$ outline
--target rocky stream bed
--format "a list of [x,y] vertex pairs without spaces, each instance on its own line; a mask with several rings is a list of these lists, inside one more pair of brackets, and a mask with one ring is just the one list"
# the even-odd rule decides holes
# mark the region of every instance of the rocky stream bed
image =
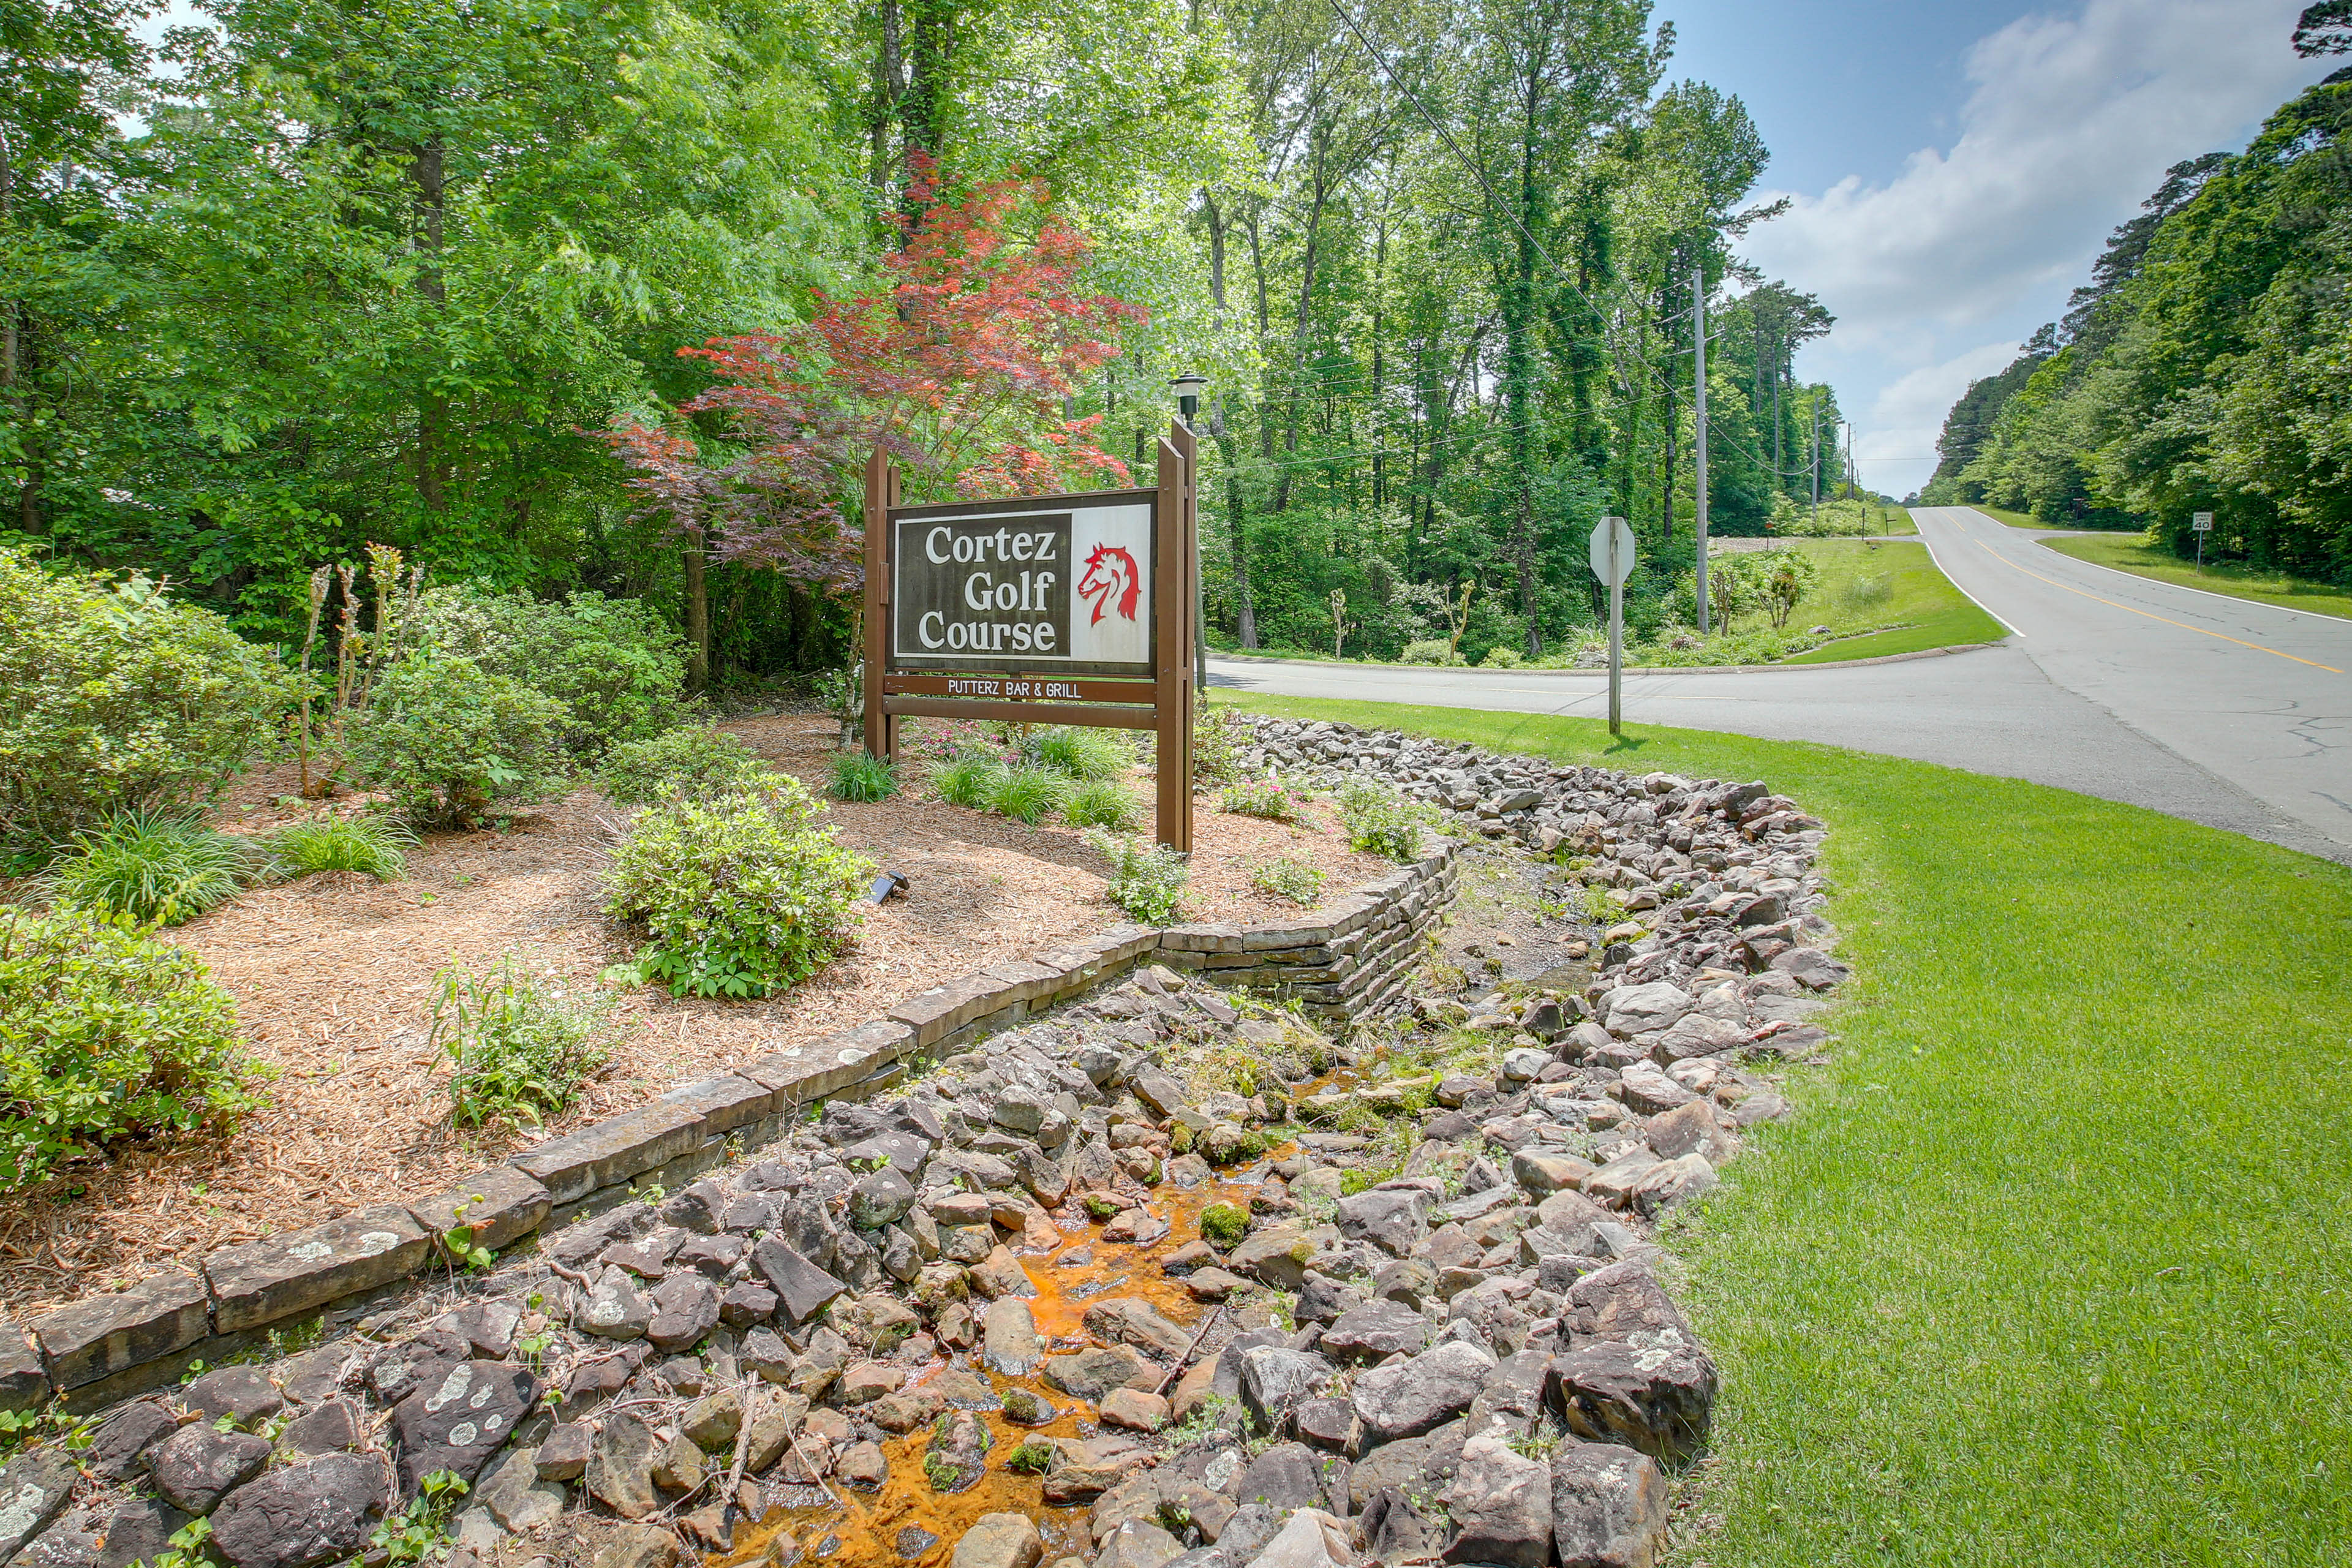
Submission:
[[201,1374],[18,1453],[0,1474],[0,1568],[185,1568],[205,1558],[252,1568],[448,1560],[459,1568],[669,1568],[675,1562],[975,1568],[1307,1568],[1379,1561],[1646,1568],[1669,1540],[1676,1479],[1706,1451],[1718,1382],[1715,1363],[1662,1284],[1656,1221],[1716,1182],[1751,1125],[1786,1114],[1771,1069],[1825,1043],[1811,1018],[1845,971],[1824,949],[1817,823],[1765,786],[1571,768],[1339,726],[1258,720],[1245,763],[1328,784],[1357,771],[1391,779],[1489,845],[1397,1005],[1339,1026],[1157,966],[934,1063],[883,1102],[828,1104],[801,1130],[674,1193],[647,1192],[470,1272],[328,1315],[315,1345]]

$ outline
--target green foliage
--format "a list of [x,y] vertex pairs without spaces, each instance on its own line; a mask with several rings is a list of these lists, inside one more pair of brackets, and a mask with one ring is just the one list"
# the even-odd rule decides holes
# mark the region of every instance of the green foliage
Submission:
[[1113,901],[1132,917],[1148,925],[1165,925],[1176,921],[1181,910],[1182,891],[1190,878],[1184,857],[1167,847],[1094,828],[1087,831],[1087,842],[1112,864],[1107,890]]
[[1233,779],[1238,772],[1240,753],[1247,740],[1232,710],[1202,698],[1196,707],[1192,740],[1192,769],[1195,786],[1220,784]]
[[649,739],[622,742],[607,753],[596,775],[597,786],[608,798],[622,805],[645,805],[679,795],[699,798],[765,787],[776,776],[756,752],[734,736],[714,729],[688,726],[672,729]]
[[1507,669],[1519,668],[1524,661],[1519,650],[1504,645],[1498,644],[1489,649],[1480,662],[1480,668]]
[[467,1483],[453,1471],[440,1470],[423,1477],[418,1496],[403,1510],[387,1513],[372,1535],[371,1544],[387,1568],[401,1568],[446,1555],[447,1525],[469,1489]]
[[1407,643],[1398,657],[1402,663],[1445,666],[1461,665],[1464,661],[1447,637],[1419,639]]
[[1037,732],[1030,749],[1037,763],[1078,781],[1112,781],[1120,778],[1134,763],[1133,752],[1123,733],[1113,729],[1056,726]]
[[811,682],[814,696],[839,725],[839,741],[845,747],[853,742],[863,720],[865,708],[862,666],[854,665],[820,670]]
[[650,938],[634,963],[636,978],[667,984],[676,995],[760,997],[798,984],[829,962],[852,933],[850,909],[875,874],[873,863],[837,846],[832,829],[814,826],[814,804],[796,780],[782,776],[769,791],[703,802],[681,797],[646,810],[616,851],[607,879],[606,913],[646,925]]
[[359,871],[383,882],[397,879],[406,874],[405,850],[417,843],[414,832],[391,818],[371,815],[362,816],[320,816],[284,827],[268,840],[272,875],[297,879],[327,871]]
[[1218,1248],[1228,1250],[1240,1243],[1246,1234],[1248,1224],[1247,1212],[1239,1205],[1229,1202],[1220,1201],[1208,1205],[1202,1212],[1199,1223],[1202,1237]]
[[449,1087],[455,1121],[465,1126],[541,1124],[571,1108],[582,1084],[602,1068],[615,1037],[612,999],[577,985],[569,987],[540,979],[510,954],[488,974],[479,976],[454,964],[436,974],[428,1044],[447,1058],[454,1071]]
[[992,777],[984,801],[989,809],[1032,826],[1060,809],[1069,792],[1068,779],[1063,773],[1045,767],[1020,766],[1001,771]]
[[183,810],[134,810],[120,814],[98,828],[77,835],[70,848],[52,865],[43,883],[55,901],[143,924],[178,925],[230,900],[257,867],[258,858],[249,844],[208,827],[198,815]]
[[1011,1451],[1005,1462],[1006,1468],[1024,1474],[1043,1475],[1051,1466],[1058,1451],[1051,1442],[1042,1438],[1031,1437],[1024,1439]]
[[[52,844],[116,814],[207,800],[265,743],[289,695],[287,679],[271,656],[241,641],[219,616],[172,600],[162,587],[139,575],[116,584],[103,575],[53,575],[17,551],[0,546],[0,839]],[[7,449],[0,430],[0,461]]]
[[1327,875],[1321,870],[1287,858],[1276,858],[1261,865],[1254,870],[1251,880],[1255,886],[1303,906],[1313,904],[1319,898]]
[[979,755],[965,754],[948,758],[931,765],[928,781],[940,799],[953,805],[979,810],[989,809],[990,799],[1005,770],[1002,764]]
[[1134,794],[1121,784],[1107,779],[1078,784],[1071,789],[1062,807],[1065,819],[1076,827],[1102,827],[1117,833],[1129,833],[1140,826],[1144,815],[1143,805]]
[[1437,825],[1437,813],[1424,803],[1412,801],[1381,784],[1361,777],[1351,777],[1344,781],[1334,797],[1352,848],[1380,854],[1400,863],[1419,858],[1422,830]]
[[540,799],[558,783],[566,710],[561,702],[467,658],[425,651],[398,660],[383,674],[367,707],[346,716],[345,749],[362,774],[389,796],[396,811],[421,826],[462,826],[482,820],[496,802]]
[[597,593],[574,593],[560,603],[496,592],[489,584],[478,583],[426,592],[417,608],[413,629],[440,652],[470,659],[481,668],[537,690],[563,704],[562,740],[568,753],[592,763],[618,743],[652,739],[682,722],[679,695],[686,659],[685,641],[640,600],[609,599]]
[[1586,923],[1606,929],[1616,924],[1624,918],[1626,911],[1622,899],[1612,889],[1596,883],[1586,886],[1582,890],[1580,915]]
[[873,803],[887,799],[898,789],[896,768],[862,751],[852,752],[835,752],[831,761],[833,792],[835,797],[845,801]]
[[1220,798],[1221,811],[1287,823],[1299,821],[1309,795],[1302,788],[1284,782],[1270,770],[1265,776],[1244,779],[1227,786]]
[[241,1053],[233,999],[205,978],[204,964],[189,951],[151,940],[126,922],[79,910],[61,910],[45,917],[14,910],[0,914],[0,1190],[39,1182],[60,1161],[99,1152],[111,1139],[232,1125],[236,1117],[264,1103],[246,1087],[255,1070]]

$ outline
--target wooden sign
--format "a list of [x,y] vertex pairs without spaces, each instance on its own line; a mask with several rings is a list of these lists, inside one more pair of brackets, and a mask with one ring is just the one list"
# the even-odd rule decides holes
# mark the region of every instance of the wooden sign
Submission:
[[1194,440],[1180,423],[1160,445],[1156,488],[902,508],[897,469],[877,451],[866,471],[865,643],[866,745],[878,759],[895,757],[898,717],[924,716],[1151,730],[1157,738],[1157,837],[1180,852],[1190,852],[1195,547]]

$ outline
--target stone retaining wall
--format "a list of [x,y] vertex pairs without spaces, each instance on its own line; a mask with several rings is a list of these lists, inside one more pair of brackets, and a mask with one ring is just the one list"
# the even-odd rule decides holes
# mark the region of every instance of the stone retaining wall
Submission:
[[214,1251],[193,1271],[160,1275],[124,1291],[82,1300],[17,1323],[0,1316],[0,1410],[33,1409],[58,1394],[78,1414],[177,1381],[193,1362],[217,1364],[315,1314],[408,1278],[443,1259],[440,1238],[459,1225],[472,1227],[472,1244],[496,1249],[625,1201],[632,1187],[656,1183],[673,1192],[734,1152],[775,1141],[824,1100],[861,1100],[900,1081],[909,1066],[1070,999],[1148,961],[1206,972],[1216,981],[1295,998],[1318,1016],[1372,1014],[1391,1002],[1408,973],[1418,940],[1452,898],[1458,879],[1457,842],[1427,833],[1421,859],[1331,902],[1312,924],[1127,928],[959,977],[906,998],[885,1016],[769,1056],[736,1070],[677,1086],[641,1107],[535,1146],[440,1194],[364,1208],[332,1221]]

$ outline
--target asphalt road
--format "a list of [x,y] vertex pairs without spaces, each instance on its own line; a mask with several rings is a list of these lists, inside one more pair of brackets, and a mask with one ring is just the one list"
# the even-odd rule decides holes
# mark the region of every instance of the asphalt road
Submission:
[[[2032,781],[2145,806],[2352,864],[2352,623],[2163,584],[2065,557],[1969,508],[1914,509],[1922,536],[1950,579],[2014,633],[1998,646],[1943,656],[1843,668],[1782,667],[1725,672],[1628,672],[1623,695],[1627,721],[1832,743]],[[1606,679],[1596,674],[1373,667],[1212,658],[1211,684],[1272,693],[1603,717]]]

